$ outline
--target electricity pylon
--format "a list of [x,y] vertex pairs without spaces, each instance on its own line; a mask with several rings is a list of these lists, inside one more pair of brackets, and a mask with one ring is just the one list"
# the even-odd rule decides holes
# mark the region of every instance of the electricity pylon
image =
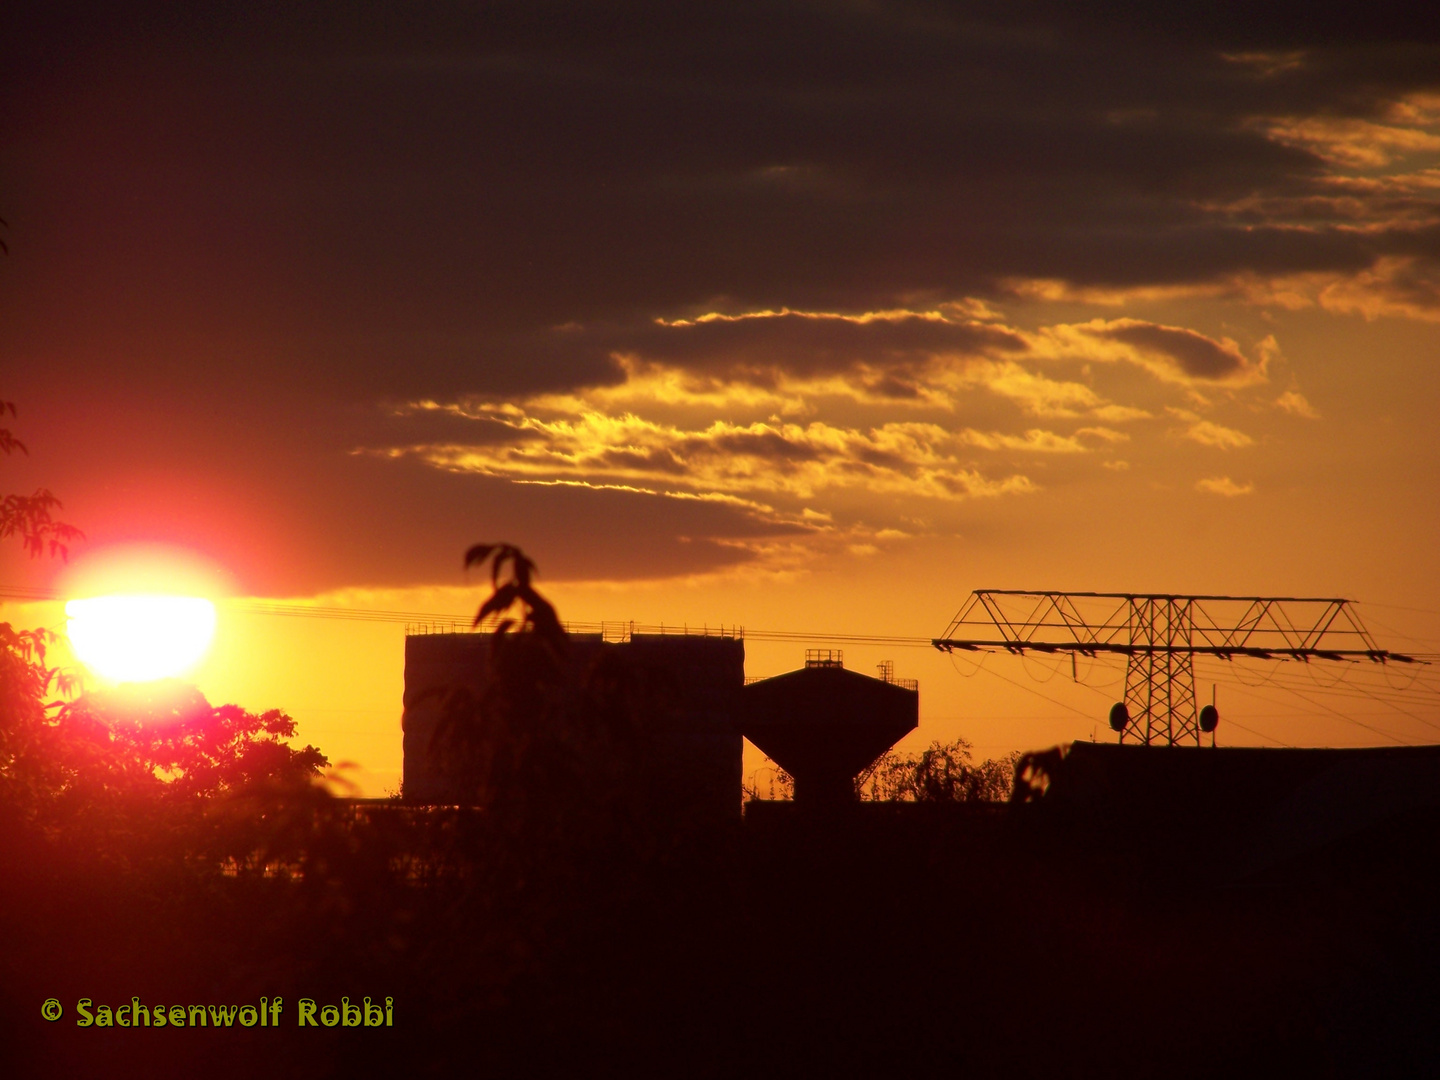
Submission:
[[1201,742],[1202,732],[1213,732],[1218,716],[1210,705],[1198,710],[1193,665],[1195,655],[1309,661],[1313,660],[1417,663],[1414,658],[1378,648],[1347,599],[991,590],[976,590],[934,646],[943,651],[1068,652],[1091,656],[1104,652],[1127,656],[1125,699],[1111,710],[1111,724],[1122,742],[1169,745]]

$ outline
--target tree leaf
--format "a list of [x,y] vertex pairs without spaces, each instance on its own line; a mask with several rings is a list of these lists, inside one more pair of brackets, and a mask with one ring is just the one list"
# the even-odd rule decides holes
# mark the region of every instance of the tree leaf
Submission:
[[476,563],[483,563],[499,545],[493,544],[475,544],[467,550],[464,557],[464,568],[468,568]]
[[472,625],[477,626],[489,615],[507,609],[519,597],[519,588],[513,583],[507,583],[492,594],[481,606]]

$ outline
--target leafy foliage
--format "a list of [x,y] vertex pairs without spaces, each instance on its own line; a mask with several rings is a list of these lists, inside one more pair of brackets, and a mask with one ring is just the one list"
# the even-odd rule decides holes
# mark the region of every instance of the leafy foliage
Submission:
[[46,648],[54,636],[48,630],[17,630],[8,623],[0,623],[0,810],[33,806],[51,783],[52,764],[46,746],[53,713],[62,703],[47,700],[55,689],[68,690],[72,682],[45,662]]
[[1032,752],[1016,756],[1014,789],[1012,800],[1018,802],[1035,802],[1044,796],[1054,777],[1061,769],[1064,755],[1060,747]]
[[[54,767],[45,744],[54,712],[61,707],[59,702],[48,700],[53,691],[69,695],[75,688],[77,681],[45,663],[47,647],[55,638],[48,629],[18,630],[7,622],[0,624],[0,813],[12,813],[23,807],[34,807],[49,786]],[[43,554],[48,546],[51,555],[69,556],[66,544],[82,537],[78,529],[53,519],[50,512],[61,504],[43,488],[32,496],[7,495],[0,502],[0,541],[17,535],[32,556]],[[0,454],[28,453],[26,446],[7,429],[0,429]],[[17,414],[13,403],[0,400],[0,416]]]
[[[857,796],[864,801],[946,802],[1000,802],[1011,800],[1022,758],[1019,752],[974,764],[971,744],[962,737],[950,743],[932,742],[931,746],[918,754],[902,754],[889,750],[856,779]],[[794,798],[794,778],[768,758],[768,784],[762,786],[757,774],[755,785],[745,787],[745,795],[751,799],[789,800]]]
[[233,704],[212,706],[195,687],[171,679],[84,695],[59,709],[50,733],[52,785],[39,822],[49,831],[113,859],[201,860],[204,865],[231,869],[301,864],[330,800],[318,782],[328,759],[312,745],[297,749],[286,742],[295,734],[295,721],[278,709],[256,714]]
[[[295,721],[276,709],[258,715],[235,705],[212,706],[195,687],[172,680],[83,695],[71,702],[43,702],[51,674],[32,660],[14,694],[7,670],[5,754],[0,767],[5,812],[13,823],[106,859],[132,858],[142,849],[151,858],[251,861],[259,850],[276,848],[275,822],[296,802],[308,805],[324,794],[315,785],[328,759],[311,745],[297,750],[285,741],[295,734]],[[20,654],[11,648],[2,659],[12,669]],[[262,853],[260,863],[274,858]]]
[[958,802],[990,801],[998,802],[1010,799],[1018,754],[974,764],[971,743],[961,738],[949,743],[934,742],[918,755],[902,755],[889,750],[876,764],[860,786],[861,799],[873,801]]
[[[473,545],[465,554],[464,565],[467,569],[476,564],[491,563],[492,594],[480,607],[472,625],[478,626],[492,616],[497,619],[496,634],[502,634],[512,630],[535,633],[544,640],[559,644],[566,636],[553,606],[532,586],[536,566],[518,547],[503,543]],[[519,607],[519,618],[507,617],[505,613]]]
[[288,785],[309,783],[329,762],[313,745],[296,750],[285,741],[295,735],[295,720],[277,709],[257,714],[232,704],[213,707],[195,687],[175,680],[163,680],[84,695],[61,708],[54,725],[66,790],[86,789],[98,796],[101,792],[146,793],[169,799],[209,799],[265,783]]
[[749,801],[789,801],[794,799],[794,777],[767,756],[765,767],[752,774],[751,783],[742,783],[742,795]]
[[[50,555],[68,559],[68,545],[83,539],[83,533],[78,528],[54,519],[52,512],[61,508],[61,502],[48,489],[39,489],[32,495],[9,494],[0,501],[0,541],[17,535],[32,558],[48,551]],[[0,452],[9,455],[15,452],[28,453],[26,446],[7,429],[0,429]],[[16,413],[14,403],[0,400],[0,418],[7,412],[13,417]]]

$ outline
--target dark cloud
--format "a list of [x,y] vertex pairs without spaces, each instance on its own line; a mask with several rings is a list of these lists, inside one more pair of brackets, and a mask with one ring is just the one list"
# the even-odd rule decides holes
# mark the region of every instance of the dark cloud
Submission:
[[[767,309],[851,314],[1005,292],[1017,278],[1124,287],[1223,281],[1235,275],[1362,274],[1389,258],[1372,289],[1390,289],[1389,311],[1436,310],[1436,207],[1431,188],[1349,193],[1364,205],[1334,203],[1323,137],[1279,138],[1266,122],[1297,118],[1383,122],[1403,94],[1440,88],[1440,32],[1434,24],[1363,6],[1321,5],[1294,16],[1192,4],[1074,5],[1054,3],[740,3],[719,13],[678,4],[31,4],[9,18],[0,48],[7,106],[0,118],[0,211],[10,224],[0,278],[10,395],[42,417],[142,398],[151,417],[202,416],[206,430],[159,425],[122,454],[95,433],[110,421],[83,416],[50,451],[76,505],[181,537],[211,514],[242,536],[243,501],[306,521],[301,549],[338,529],[348,537],[327,557],[300,555],[282,586],[406,577],[404,535],[474,540],[450,508],[460,491],[508,492],[538,528],[555,509],[622,497],[404,472],[394,462],[346,457],[355,446],[389,445],[385,405],[427,399],[503,399],[621,382],[615,351],[702,372],[757,365],[810,374],[869,366],[876,395],[915,396],[907,368],[934,350],[1006,350],[1005,328],[920,320],[716,322],[661,328],[652,321]],[[745,516],[729,509],[703,527],[666,503],[634,547],[594,545],[596,574],[622,576],[659,567],[739,557],[674,536],[726,536]],[[1222,380],[1235,369],[1229,353],[1186,331],[1131,327],[1111,336],[1168,355],[1191,377]],[[431,415],[424,439],[434,443],[468,425]]]
[[[203,409],[178,415],[156,400],[99,401],[80,391],[57,405],[26,407],[25,400],[45,400],[38,390],[22,386],[20,410],[11,425],[29,438],[32,453],[24,472],[7,471],[7,483],[27,490],[43,482],[64,497],[64,519],[85,529],[87,541],[74,547],[77,555],[115,543],[162,541],[186,546],[230,569],[240,589],[263,595],[300,595],[339,587],[462,583],[461,555],[471,543],[502,539],[520,543],[536,558],[548,579],[665,577],[734,565],[748,557],[746,551],[716,540],[753,541],[792,535],[796,530],[723,503],[660,498],[645,493],[511,483],[505,479],[439,470],[406,458],[392,459],[348,452],[349,417],[334,408],[309,412],[255,410],[250,424]],[[49,580],[64,568],[48,560],[27,561],[10,551],[0,566],[0,580]]]
[[730,457],[741,455],[757,458],[779,467],[818,460],[820,455],[815,448],[773,431],[759,432],[741,431],[685,440],[681,445],[687,455]]
[[26,154],[11,159],[20,221],[56,203],[92,236],[91,263],[157,263],[157,240],[172,270],[167,308],[234,307],[236,277],[277,333],[323,322],[344,350],[312,357],[365,387],[392,382],[397,365],[437,384],[496,382],[522,363],[534,380],[595,377],[597,357],[517,354],[506,330],[676,310],[723,294],[745,305],[867,309],[920,290],[983,291],[1003,276],[1028,275],[1107,283],[1196,280],[1239,270],[1355,269],[1385,240],[1335,231],[1239,230],[1196,210],[1195,202],[1277,189],[1315,177],[1323,167],[1312,151],[1279,144],[1244,123],[1259,115],[1372,115],[1399,91],[1436,85],[1440,57],[1413,34],[1351,38],[1294,26],[1287,41],[1306,61],[1276,74],[1222,56],[1276,48],[1277,26],[1147,7],[1143,21],[1075,19],[1061,6],[1016,11],[877,4],[857,8],[743,4],[720,19],[626,6],[602,12],[428,7],[425,12],[297,15],[220,9],[202,18],[101,16],[86,48],[57,49],[60,22],[11,42],[23,133],[71,153],[73,170],[45,194]]
[[[121,486],[69,483],[66,520],[85,522],[88,541],[74,547],[77,557],[112,544],[158,540],[183,545],[227,567],[241,590],[262,595],[300,595],[344,587],[464,583],[460,556],[473,542],[503,540],[523,543],[549,580],[666,577],[719,569],[748,559],[746,549],[716,542],[788,535],[796,530],[763,523],[722,504],[665,499],[640,493],[526,485],[480,476],[445,473],[414,463],[354,460],[311,471],[306,485],[271,484],[262,491],[217,477],[152,470]],[[60,565],[9,559],[8,574],[54,576]]]
[[763,318],[714,319],[675,326],[651,326],[642,332],[629,332],[615,337],[616,350],[637,352],[642,358],[676,366],[724,371],[773,366],[798,375],[849,370],[863,365],[908,367],[938,354],[1025,350],[1024,340],[1008,328],[959,320],[952,321],[907,314],[866,320],[801,313],[785,313]]
[[1185,375],[1195,379],[1221,381],[1245,372],[1248,366],[1245,357],[1233,347],[1191,330],[1129,320],[1120,321],[1088,331],[1099,338],[1121,342],[1149,352],[1159,353],[1171,359]]
[[604,473],[640,471],[678,477],[685,473],[685,466],[670,450],[663,448],[648,448],[643,450],[610,450],[596,456],[595,471]]

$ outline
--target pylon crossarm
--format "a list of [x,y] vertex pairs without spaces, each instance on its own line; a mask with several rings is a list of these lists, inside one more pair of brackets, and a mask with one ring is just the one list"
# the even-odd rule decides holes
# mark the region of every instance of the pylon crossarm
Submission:
[[1311,648],[1265,648],[1250,646],[1205,646],[1181,644],[1125,644],[1109,642],[1048,642],[1004,640],[932,639],[931,645],[942,652],[965,651],[1005,651],[1022,656],[1027,650],[1042,653],[1072,652],[1092,657],[1101,652],[1128,656],[1140,654],[1179,654],[1210,655],[1226,660],[1239,656],[1251,658],[1307,661],[1314,659],[1355,662],[1366,660],[1379,663],[1393,662],[1427,664],[1431,662],[1387,650],[1338,650]]
[[940,651],[1005,651],[1019,656],[1027,653],[1126,656],[1125,698],[1111,709],[1111,724],[1123,742],[1200,744],[1204,732],[1213,735],[1218,716],[1212,707],[1198,708],[1194,682],[1194,657],[1211,656],[1228,661],[1246,657],[1274,661],[1425,664],[1431,661],[1376,648],[1349,601],[1329,598],[1255,597],[1167,594],[976,590],[934,646]]
[[976,590],[939,640],[977,642],[1002,641],[1015,646],[1102,647],[1179,644],[1236,655],[1287,655],[1298,659],[1361,655],[1405,662],[1410,658],[1378,649],[1348,600],[1325,598],[1291,598],[1040,592]]

